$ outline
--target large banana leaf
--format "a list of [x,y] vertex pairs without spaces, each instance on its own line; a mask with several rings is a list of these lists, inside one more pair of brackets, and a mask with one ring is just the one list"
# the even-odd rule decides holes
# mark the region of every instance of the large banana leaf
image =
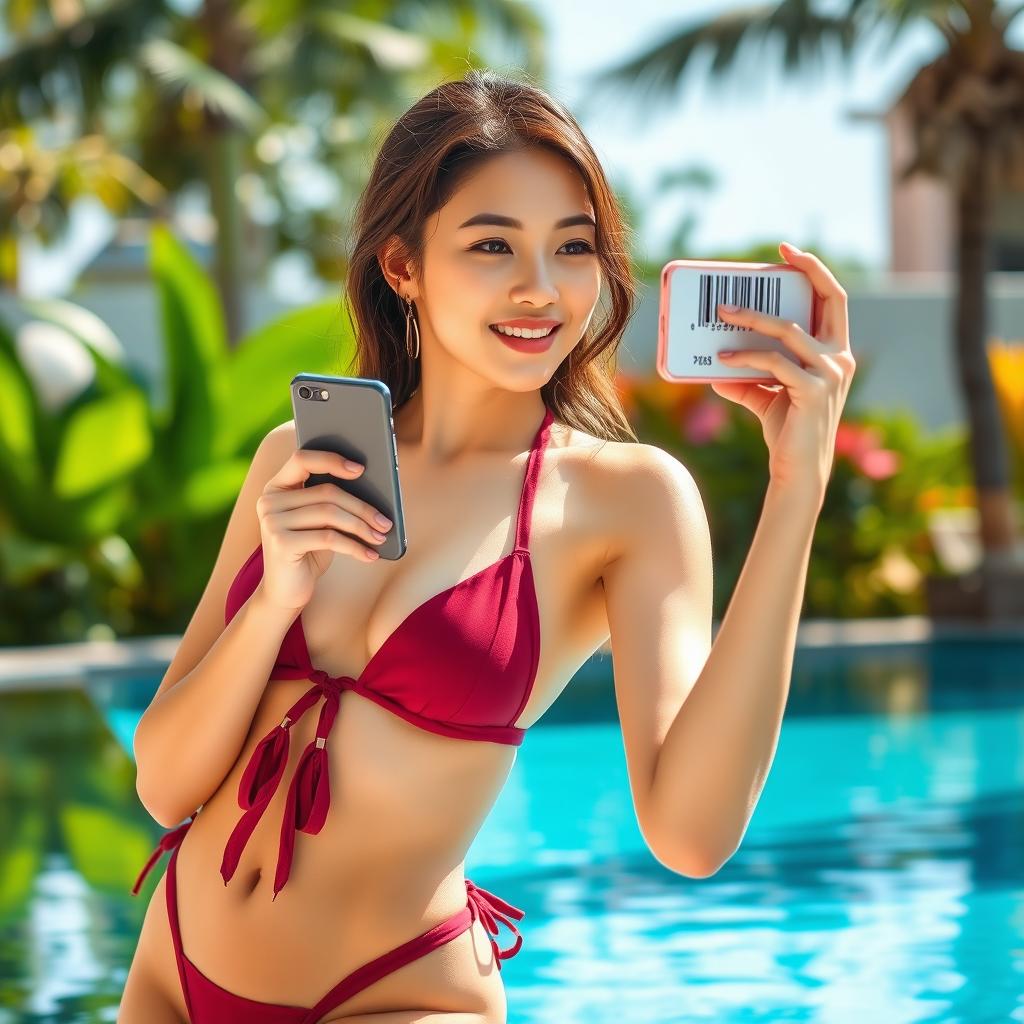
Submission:
[[166,401],[153,409],[157,450],[163,471],[170,475],[175,485],[183,483],[192,471],[209,463],[215,451],[217,408],[225,395],[224,378],[227,349],[223,314],[213,284],[187,250],[165,226],[155,225],[151,234],[150,265],[157,292],[163,333],[165,362],[164,373]]

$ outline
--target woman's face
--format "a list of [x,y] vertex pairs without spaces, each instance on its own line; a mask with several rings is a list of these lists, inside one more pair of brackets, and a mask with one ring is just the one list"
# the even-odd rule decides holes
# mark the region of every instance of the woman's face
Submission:
[[[427,359],[448,356],[493,385],[514,390],[536,389],[546,382],[576,344],[591,320],[600,293],[601,277],[593,223],[594,213],[581,177],[567,160],[542,149],[498,155],[483,164],[425,225],[422,273],[401,290],[414,299],[421,335],[421,352]],[[555,320],[561,324],[547,348],[520,352],[504,343],[490,326],[501,321],[532,318]],[[465,224],[487,213],[521,222],[519,226],[483,222]],[[556,227],[558,221],[583,215],[589,220]]]

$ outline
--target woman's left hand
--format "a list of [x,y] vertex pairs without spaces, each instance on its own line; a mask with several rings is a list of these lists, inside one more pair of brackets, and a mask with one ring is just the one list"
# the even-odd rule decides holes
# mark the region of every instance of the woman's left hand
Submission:
[[745,308],[730,313],[719,307],[720,319],[777,338],[802,361],[800,367],[780,352],[771,350],[743,351],[722,359],[728,366],[747,366],[768,371],[781,383],[782,387],[753,383],[714,382],[710,386],[718,394],[751,410],[760,419],[769,453],[769,468],[772,484],[806,494],[812,500],[822,501],[832,467],[837,429],[856,366],[849,340],[847,293],[819,258],[782,242],[779,250],[788,262],[805,273],[822,304],[817,336],[808,335],[796,322]]

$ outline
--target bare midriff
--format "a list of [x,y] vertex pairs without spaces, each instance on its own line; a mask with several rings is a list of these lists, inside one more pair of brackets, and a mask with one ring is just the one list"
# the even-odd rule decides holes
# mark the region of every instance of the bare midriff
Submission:
[[464,862],[470,845],[490,811],[515,761],[515,746],[452,738],[425,732],[350,690],[341,695],[338,716],[327,743],[330,766],[331,807],[320,834],[296,834],[294,860],[287,886],[271,901],[287,787],[300,755],[315,734],[316,714],[308,714],[294,724],[283,779],[245,848],[233,877],[226,886],[219,871],[225,843],[241,812],[237,799],[239,781],[254,748],[309,685],[308,680],[276,680],[269,682],[240,755],[222,784],[204,805],[181,844],[178,860],[179,910],[184,947],[192,961],[224,987],[254,999],[312,1004],[320,994],[318,988],[447,918],[466,905]]

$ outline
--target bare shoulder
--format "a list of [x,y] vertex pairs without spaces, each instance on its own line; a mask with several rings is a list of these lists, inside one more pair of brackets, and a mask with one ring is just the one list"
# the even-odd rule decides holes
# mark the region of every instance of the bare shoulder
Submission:
[[266,443],[274,446],[289,454],[297,445],[297,441],[294,418],[272,428],[266,436]]
[[593,460],[594,471],[589,482],[593,507],[600,510],[603,529],[607,537],[607,566],[636,544],[660,535],[673,534],[681,537],[696,526],[706,530],[706,514],[697,484],[687,467],[673,455],[658,446],[641,442],[601,441],[599,452]]

